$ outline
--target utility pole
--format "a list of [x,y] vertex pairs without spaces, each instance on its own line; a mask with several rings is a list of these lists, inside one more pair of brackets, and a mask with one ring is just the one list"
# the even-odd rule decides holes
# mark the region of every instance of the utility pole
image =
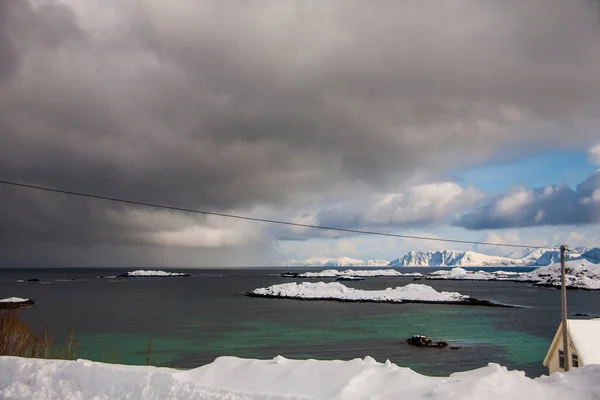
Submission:
[[561,297],[562,319],[563,352],[564,360],[564,371],[566,372],[570,370],[570,365],[569,340],[568,336],[567,315],[566,286],[565,256],[568,246],[562,245],[560,247],[561,269]]

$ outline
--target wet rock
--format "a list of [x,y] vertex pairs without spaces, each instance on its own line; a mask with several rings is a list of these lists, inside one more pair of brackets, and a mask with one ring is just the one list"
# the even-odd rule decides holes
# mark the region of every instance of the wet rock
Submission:
[[27,279],[26,282],[40,282],[40,279],[36,278],[30,278],[32,279]]
[[35,305],[35,301],[28,299],[26,301],[20,302],[0,302],[0,309],[14,309],[31,307]]

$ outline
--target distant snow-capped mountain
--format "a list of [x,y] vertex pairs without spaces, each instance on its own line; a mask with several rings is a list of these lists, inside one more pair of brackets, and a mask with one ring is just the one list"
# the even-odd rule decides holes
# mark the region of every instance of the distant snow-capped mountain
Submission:
[[491,256],[471,251],[443,250],[445,251],[428,251],[424,252],[418,251],[411,251],[401,258],[391,261],[389,265],[397,267],[417,267],[440,266],[519,266],[526,265],[524,260],[505,257]]
[[[468,266],[480,267],[487,266],[544,266],[560,262],[560,251],[552,248],[540,248],[532,251],[518,258],[509,257],[493,256],[471,251],[444,250],[440,251],[412,251],[401,257],[389,262],[385,260],[362,260],[345,257],[335,258],[323,257],[311,258],[303,260],[290,260],[281,264],[285,266],[309,266],[332,267],[423,267]],[[582,247],[578,247],[567,253],[566,260],[574,260],[584,258],[593,263],[599,263],[600,257],[600,248],[587,249]]]
[[[556,263],[560,263],[560,250],[548,249],[542,253],[531,265],[536,266],[545,266]],[[589,250],[586,248],[581,247],[577,248],[573,248],[571,252],[567,252],[565,256],[565,260],[573,260],[582,258],[582,254],[586,253]]]
[[318,257],[301,260],[289,260],[281,264],[284,266],[311,266],[334,267],[352,267],[356,266],[367,267],[381,267],[389,265],[389,261],[385,260],[364,260],[354,259],[347,257],[334,258],[324,257]]
[[599,263],[600,257],[600,248],[593,248],[586,251],[585,252],[581,251],[582,254],[581,258],[587,259],[589,261],[593,263]]

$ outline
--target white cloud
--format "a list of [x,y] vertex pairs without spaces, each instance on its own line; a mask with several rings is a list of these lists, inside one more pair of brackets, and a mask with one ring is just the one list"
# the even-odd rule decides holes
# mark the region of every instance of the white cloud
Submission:
[[598,143],[598,144],[588,150],[588,160],[592,163],[596,165],[600,166],[600,143]]
[[477,230],[538,226],[561,225],[575,225],[596,224],[600,222],[600,169],[590,175],[573,190],[565,185],[551,185],[537,189],[514,188],[504,194],[497,196],[481,207],[464,215],[457,221],[455,225]]
[[373,227],[398,227],[416,225],[424,225],[443,222],[456,214],[464,211],[475,205],[485,197],[482,191],[471,187],[464,189],[452,182],[442,182],[415,186],[393,193],[371,195],[334,204],[323,208],[315,213],[318,224],[348,228]]

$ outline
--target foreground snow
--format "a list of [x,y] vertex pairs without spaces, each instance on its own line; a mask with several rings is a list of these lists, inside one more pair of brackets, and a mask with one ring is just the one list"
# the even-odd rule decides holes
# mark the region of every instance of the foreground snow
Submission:
[[349,277],[362,277],[360,278],[369,277],[421,277],[422,273],[402,273],[392,269],[366,270],[347,270],[341,271],[332,269],[315,272],[293,273],[287,273],[290,275],[301,278],[326,278]]
[[360,301],[398,303],[406,301],[415,302],[461,302],[469,300],[469,296],[463,295],[457,292],[439,292],[429,286],[420,284],[410,284],[402,287],[390,288],[383,290],[363,290],[350,288],[338,282],[325,283],[323,282],[307,282],[297,283],[293,282],[289,283],[274,285],[266,288],[259,288],[252,291],[250,295],[256,296],[321,300]]
[[97,363],[86,361],[35,360],[11,357],[0,357],[0,398],[19,400],[91,399],[139,399],[154,400],[173,399],[184,400],[217,399],[239,400],[246,399],[262,400],[305,399],[391,399],[424,399],[447,400],[453,399],[520,400],[544,399],[549,400],[569,399],[588,400],[600,398],[600,365],[593,365],[532,380],[519,371],[510,371],[494,363],[475,370],[452,374],[448,377],[428,377],[389,362],[379,363],[370,357],[348,361],[289,360],[279,356],[271,360],[258,360],[223,357],[218,358],[211,364],[187,371],[150,367],[138,367]]
[[125,274],[117,276],[120,277],[169,277],[184,276],[188,276],[188,274],[182,273],[178,273],[168,272],[160,270],[135,270],[137,271],[128,272]]
[[[580,260],[566,261],[565,266],[567,287],[579,289],[594,290],[600,290],[600,264],[594,264],[585,259],[578,259]],[[535,270],[521,275],[517,280],[528,282],[533,282],[538,285],[545,286],[552,286],[559,287],[561,284],[561,265],[558,263],[538,268]]]

